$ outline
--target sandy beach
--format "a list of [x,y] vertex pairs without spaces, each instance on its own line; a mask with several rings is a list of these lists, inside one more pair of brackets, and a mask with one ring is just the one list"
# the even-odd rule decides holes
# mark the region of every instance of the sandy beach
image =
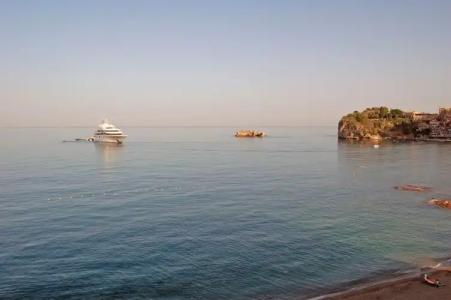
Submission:
[[416,299],[439,300],[444,300],[451,299],[451,271],[445,270],[441,270],[430,273],[430,278],[437,278],[445,285],[439,288],[438,288],[425,284],[421,278],[421,274],[412,275],[390,280],[383,281],[375,284],[352,288],[347,291],[336,293],[315,298],[317,300],[369,300],[376,299],[380,300],[384,299],[409,300]]

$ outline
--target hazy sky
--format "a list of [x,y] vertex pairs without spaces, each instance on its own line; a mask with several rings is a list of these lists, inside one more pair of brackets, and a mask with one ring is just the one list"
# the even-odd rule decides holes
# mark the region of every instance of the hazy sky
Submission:
[[164,126],[220,126],[321,125],[336,124],[340,115],[369,106],[384,105],[410,110],[436,111],[439,106],[451,106],[451,1],[361,1],[281,1],[230,1],[171,1],[24,1],[0,0],[0,126],[95,126],[103,117],[110,117],[118,126],[137,125]]

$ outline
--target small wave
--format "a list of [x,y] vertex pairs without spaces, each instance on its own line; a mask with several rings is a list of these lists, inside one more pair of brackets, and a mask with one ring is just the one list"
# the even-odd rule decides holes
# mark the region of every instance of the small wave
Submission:
[[160,186],[162,187],[144,188],[140,188],[125,190],[112,190],[95,193],[89,193],[71,194],[63,196],[48,197],[46,201],[57,201],[82,199],[100,197],[115,197],[128,194],[140,194],[152,192],[180,191],[182,188],[178,186]]

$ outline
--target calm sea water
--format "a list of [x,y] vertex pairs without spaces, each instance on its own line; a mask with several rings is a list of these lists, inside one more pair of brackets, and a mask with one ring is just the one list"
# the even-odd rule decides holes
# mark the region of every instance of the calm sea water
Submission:
[[[417,267],[425,258],[450,256],[451,252],[451,212],[424,205],[424,201],[431,196],[451,196],[451,145],[421,144],[383,145],[379,150],[366,145],[337,143],[335,127],[317,128],[266,128],[270,136],[263,139],[235,139],[231,128],[124,128],[130,137],[124,146],[103,146],[90,143],[61,143],[62,140],[88,136],[93,129],[0,129],[2,140],[0,148],[0,298],[102,298],[193,299],[291,299],[313,295],[348,282],[381,273]],[[424,184],[434,186],[434,192],[423,194],[395,191],[392,186],[407,183]]]

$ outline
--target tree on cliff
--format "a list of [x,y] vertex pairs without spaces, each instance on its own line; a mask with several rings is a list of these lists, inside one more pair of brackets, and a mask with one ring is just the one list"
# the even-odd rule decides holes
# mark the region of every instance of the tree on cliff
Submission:
[[394,118],[398,118],[403,116],[404,114],[404,112],[402,110],[398,109],[392,109],[390,112],[391,117]]
[[379,118],[387,118],[389,115],[390,109],[386,107],[380,107],[379,110]]

